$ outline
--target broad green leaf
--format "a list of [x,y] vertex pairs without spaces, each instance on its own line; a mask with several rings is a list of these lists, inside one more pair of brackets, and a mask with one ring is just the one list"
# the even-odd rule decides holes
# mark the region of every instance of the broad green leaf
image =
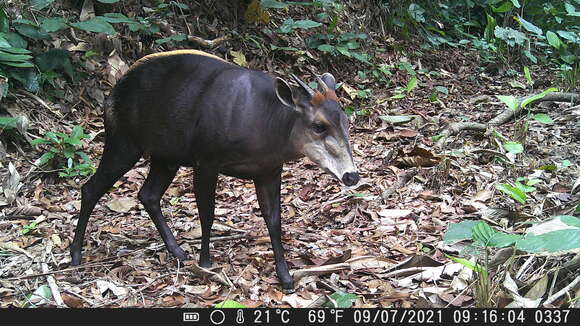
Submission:
[[503,13],[509,11],[513,8],[513,4],[507,1],[503,3],[498,7],[493,7],[491,4],[490,7],[491,7],[493,12],[498,13]]
[[14,117],[4,116],[0,116],[0,132],[1,134],[2,130],[15,129],[17,125],[18,119],[19,118]]
[[5,48],[11,48],[12,46],[5,37],[2,36],[3,33],[1,33],[0,36],[0,47]]
[[293,47],[280,47],[273,44],[270,44],[270,46],[271,50],[278,51],[292,51],[296,52],[297,51],[301,51],[297,48]]
[[529,68],[526,66],[525,65],[523,69],[524,71],[524,75],[529,85],[533,84],[533,82]]
[[[351,57],[351,53],[348,48],[340,46],[337,46],[335,47],[338,52],[347,57]],[[320,47],[325,45],[322,45],[317,48],[320,50]],[[328,52],[330,52],[329,50]]]
[[480,222],[476,220],[467,220],[458,223],[449,224],[447,232],[444,234],[443,239],[445,243],[453,243],[464,240],[472,240],[473,238],[472,231],[474,226]]
[[10,22],[8,17],[5,12],[3,7],[0,7],[0,33],[5,33],[9,31],[9,26]]
[[[577,12],[575,6],[572,4],[568,2],[565,2],[564,5],[566,11],[568,15],[568,16],[579,17],[580,17],[580,12]],[[579,2],[578,4],[580,4]]]
[[501,248],[510,246],[516,243],[516,241],[522,238],[520,235],[512,235],[501,232],[496,231],[490,227],[487,223],[482,221],[473,227],[473,240],[481,244],[486,247],[490,247]]
[[418,82],[418,80],[416,76],[413,76],[408,82],[406,88],[406,92],[408,93],[412,92],[413,89],[417,86]]
[[484,37],[487,42],[491,42],[493,39],[495,27],[498,26],[494,17],[488,14],[486,14],[487,19],[487,23],[486,27],[484,31]]
[[417,22],[420,23],[424,23],[425,19],[424,15],[425,11],[422,7],[415,3],[411,3],[408,8],[408,12],[411,17]]
[[227,300],[225,301],[224,301],[215,305],[214,307],[219,309],[224,308],[246,308],[248,307],[234,300]]
[[49,286],[45,284],[37,288],[34,292],[34,293],[27,295],[26,302],[25,306],[28,307],[33,306],[36,304],[44,304],[49,303],[52,298],[52,292]]
[[396,124],[399,123],[405,123],[410,121],[414,119],[415,118],[414,116],[394,115],[390,116],[384,115],[383,116],[379,116],[379,118],[390,123]]
[[[350,293],[348,293],[341,291],[336,291],[336,292],[330,295],[330,299],[334,300],[334,303],[330,302],[327,302],[324,306],[324,307],[331,308],[340,308],[344,309],[347,308],[351,308],[354,303],[358,298],[358,296]],[[336,303],[336,306],[333,304]]]
[[119,0],[96,0],[99,2],[107,4],[110,4],[119,2]]
[[6,33],[5,38],[9,43],[11,46],[19,48],[26,48],[28,47],[28,43],[24,37],[23,37],[19,34],[15,32],[10,32]]
[[576,33],[568,31],[559,30],[557,33],[559,36],[573,43],[577,43],[580,41],[579,37]]
[[84,135],[83,129],[82,126],[78,125],[75,125],[72,130],[71,133],[70,137],[73,138],[78,139],[82,139]]
[[523,18],[518,16],[517,19],[525,29],[530,32],[539,35],[543,35],[543,33],[542,29],[529,22]]
[[534,185],[539,183],[543,181],[540,179],[531,179],[526,182],[526,185],[530,186],[534,186]]
[[562,216],[557,216],[553,218],[558,218],[564,223],[568,225],[573,226],[580,229],[580,218],[574,217],[575,216],[564,215],[560,215]]
[[567,229],[544,233],[539,235],[534,235],[528,234],[521,240],[516,243],[516,248],[527,252],[534,253],[547,252],[552,253],[561,251],[574,250],[580,248],[580,229],[576,228],[574,229]]
[[76,154],[82,159],[84,163],[91,164],[91,160],[89,156],[85,153],[80,151],[78,151],[74,153]]
[[71,23],[70,25],[76,28],[89,32],[104,33],[110,35],[114,35],[117,33],[111,24],[103,17],[98,16],[89,20],[75,23]]
[[41,23],[41,27],[46,31],[50,33],[58,31],[64,29],[69,25],[67,25],[67,21],[65,18],[61,17],[47,17],[49,18],[44,18]]
[[447,95],[449,94],[449,91],[447,87],[441,86],[435,86],[434,88],[439,92],[444,94]]
[[522,7],[521,6],[518,0],[511,0],[511,1],[514,6],[514,7],[518,8]]
[[519,107],[519,102],[517,98],[513,96],[496,95],[496,97],[507,105],[510,109],[515,110]]
[[521,203],[521,204],[525,204],[525,202],[527,199],[527,195],[522,191],[518,189],[517,188],[507,184],[496,184],[495,187],[499,190],[508,195],[513,199]]
[[327,44],[323,44],[319,46],[318,45],[318,50],[325,52],[330,52],[330,53],[334,52],[335,48],[334,46]]
[[522,153],[524,149],[522,144],[521,143],[508,141],[503,144],[503,148],[509,152],[516,154]]
[[33,58],[32,57],[31,55],[23,54],[11,54],[0,51],[0,61],[17,62],[26,62]]
[[46,164],[50,161],[55,157],[55,153],[51,152],[46,152],[39,158],[33,163],[38,166],[42,166]]
[[47,7],[55,1],[53,0],[30,0],[29,5],[30,3],[30,7],[35,10],[41,10]]
[[472,230],[473,240],[482,244],[485,246],[488,246],[489,239],[492,237],[495,231],[486,223],[482,221],[479,222],[479,223],[474,226]]
[[283,9],[287,8],[289,5],[285,3],[279,1],[273,0],[261,0],[260,2],[260,6],[263,8]]
[[551,171],[555,171],[559,168],[556,165],[552,164],[546,164],[548,165],[543,165],[537,168],[538,170]]
[[[40,77],[35,69],[18,69],[10,72],[10,76],[14,79],[18,80],[24,87],[27,91],[35,93],[40,90]],[[28,65],[23,68],[29,67],[30,63],[22,63],[22,65]],[[17,64],[12,65],[17,67]]]
[[557,34],[551,31],[549,31],[546,33],[546,37],[549,44],[553,47],[557,49],[559,49],[562,45],[562,43]]
[[540,114],[542,113],[533,115],[533,119],[541,123],[546,124],[553,124],[554,122],[550,116],[546,114]]
[[487,271],[485,267],[479,264],[474,263],[466,259],[455,257],[445,254],[448,258],[456,262],[461,264],[466,267],[478,273],[482,274],[482,277],[487,278]]
[[295,21],[291,18],[288,19],[287,18],[279,29],[280,33],[289,33],[293,31],[295,29],[309,29],[321,26],[323,24],[310,20],[301,20]]
[[522,191],[526,193],[531,192],[537,191],[536,190],[536,188],[528,185],[525,185],[519,182],[515,182],[515,187]]
[[349,53],[353,56],[352,57],[362,62],[369,64],[369,57],[370,57],[367,53],[355,52],[351,52]]
[[188,37],[184,34],[182,33],[178,33],[168,37],[156,40],[155,41],[156,44],[163,44],[172,41],[180,42],[186,40],[187,38]]
[[498,38],[506,42],[510,46],[520,45],[524,45],[528,39],[525,34],[509,27],[505,27],[496,26],[494,30],[494,35]]
[[47,140],[42,138],[37,138],[39,139],[35,139],[30,142],[32,144],[30,145],[34,145],[47,144],[51,142]]
[[106,13],[103,15],[103,19],[110,23],[136,23],[136,21],[132,19],[129,18],[121,13]]
[[20,68],[31,68],[35,66],[32,63],[28,62],[4,62],[0,61],[0,64],[3,64],[9,66]]
[[34,40],[47,40],[51,38],[49,34],[43,29],[35,25],[31,24],[30,24],[19,23],[14,25],[14,27],[18,33],[24,36]]
[[523,100],[521,104],[521,107],[525,107],[529,104],[537,100],[542,98],[551,93],[554,92],[558,91],[558,89],[556,88],[549,88],[540,93],[529,97]]
[[309,29],[321,26],[322,25],[321,23],[310,20],[299,20],[294,22],[294,28],[307,29]]

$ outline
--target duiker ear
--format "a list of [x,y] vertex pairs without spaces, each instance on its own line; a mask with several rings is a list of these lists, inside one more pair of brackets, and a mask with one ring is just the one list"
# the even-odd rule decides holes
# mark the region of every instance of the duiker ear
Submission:
[[281,102],[285,105],[291,108],[295,108],[295,104],[293,99],[293,95],[291,87],[282,79],[280,78],[276,78],[275,81],[275,89],[276,95]]
[[[330,90],[335,91],[336,89],[336,81],[333,75],[332,74],[327,72],[328,73],[324,73],[320,78],[328,87]],[[319,85],[318,89],[321,91],[321,86]]]

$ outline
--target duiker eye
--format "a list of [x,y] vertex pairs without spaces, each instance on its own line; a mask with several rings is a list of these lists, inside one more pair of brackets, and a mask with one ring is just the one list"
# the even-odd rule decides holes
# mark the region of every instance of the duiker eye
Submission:
[[321,123],[315,122],[317,123],[313,123],[312,128],[316,134],[321,134],[327,131],[327,129],[325,125]]

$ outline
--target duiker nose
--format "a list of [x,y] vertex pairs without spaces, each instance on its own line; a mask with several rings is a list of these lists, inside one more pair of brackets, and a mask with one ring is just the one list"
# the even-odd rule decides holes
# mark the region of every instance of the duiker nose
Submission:
[[351,186],[355,185],[359,182],[360,178],[358,173],[356,172],[348,172],[344,174],[342,178],[342,182],[347,186]]

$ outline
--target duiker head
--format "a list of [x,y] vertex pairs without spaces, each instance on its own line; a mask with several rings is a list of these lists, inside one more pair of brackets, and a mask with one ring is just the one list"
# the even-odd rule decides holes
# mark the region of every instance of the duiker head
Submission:
[[290,75],[298,83],[298,87],[290,87],[283,79],[277,78],[275,86],[277,96],[283,104],[295,110],[299,115],[292,131],[291,140],[297,151],[303,154],[333,176],[348,186],[356,185],[359,180],[359,175],[353,160],[348,134],[348,118],[340,106],[335,92],[336,82],[332,74],[326,73],[317,78],[318,87],[315,91],[294,75]]

